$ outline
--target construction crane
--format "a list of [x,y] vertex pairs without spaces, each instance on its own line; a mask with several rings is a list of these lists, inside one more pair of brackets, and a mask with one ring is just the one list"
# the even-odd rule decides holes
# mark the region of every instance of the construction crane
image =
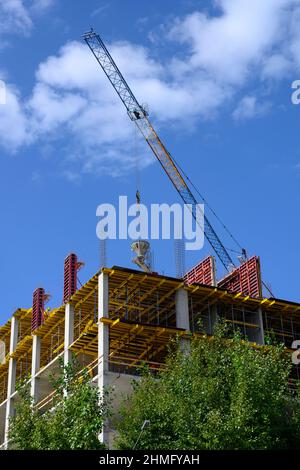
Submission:
[[[171,155],[159,137],[149,119],[148,114],[144,108],[138,102],[100,36],[92,29],[83,35],[83,39],[89,47],[98,62],[114,88],[124,105],[131,120],[135,123],[174,186],[184,202],[191,207],[192,213],[194,218],[198,223],[196,209],[198,203],[181,171],[179,169]],[[204,235],[213,249],[226,270],[230,273],[235,266],[234,262],[205,214],[203,214],[204,218]]]

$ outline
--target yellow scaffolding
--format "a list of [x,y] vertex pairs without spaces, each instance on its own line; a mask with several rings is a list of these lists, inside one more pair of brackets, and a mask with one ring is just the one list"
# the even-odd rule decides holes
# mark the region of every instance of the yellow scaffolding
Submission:
[[[265,333],[274,332],[290,348],[292,340],[300,338],[300,304],[279,299],[258,299],[245,296],[240,292],[233,294],[219,288],[201,285],[186,285],[180,280],[152,273],[145,273],[116,266],[112,268],[104,268],[100,271],[109,276],[109,316],[100,320],[109,327],[109,362],[111,367],[132,371],[145,361],[155,369],[163,366],[168,349],[168,344],[171,338],[189,334],[176,327],[175,296],[177,289],[184,288],[188,293],[190,305],[195,311],[195,323],[197,318],[206,315],[208,310],[216,306],[224,312],[225,321],[245,330],[257,328],[257,324],[252,319],[251,315],[260,308],[263,312]],[[96,360],[98,353],[98,272],[77,291],[70,300],[75,312],[75,324],[74,341],[70,349],[75,353],[90,356],[91,360]],[[42,325],[32,333],[41,337],[41,367],[46,365],[63,351],[64,341],[65,306],[61,305],[47,314]],[[10,356],[18,360],[21,369],[21,363],[29,362],[32,352],[31,309],[18,309],[14,314],[19,320],[19,335],[17,347],[13,354],[9,356],[9,350],[11,319],[0,327],[0,340],[4,341],[7,353],[5,363],[0,366],[0,382],[7,378],[8,363]]]

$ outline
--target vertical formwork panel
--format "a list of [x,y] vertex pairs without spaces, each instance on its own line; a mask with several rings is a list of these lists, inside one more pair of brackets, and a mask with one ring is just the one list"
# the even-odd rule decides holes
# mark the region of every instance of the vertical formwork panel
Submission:
[[64,264],[64,282],[63,299],[63,303],[67,303],[70,299],[77,289],[77,280],[78,260],[76,254],[72,253],[65,258]]
[[45,291],[43,288],[38,288],[34,291],[33,296],[32,318],[31,330],[33,331],[40,326],[43,322],[44,313]]
[[185,283],[188,285],[196,283],[205,285],[214,286],[216,285],[216,272],[215,261],[214,257],[210,256],[199,263],[185,274],[184,279]]
[[218,283],[218,287],[225,289],[232,293],[237,293],[241,292],[245,296],[249,295],[250,297],[257,298],[262,298],[262,288],[259,257],[254,256],[248,260],[220,281]]

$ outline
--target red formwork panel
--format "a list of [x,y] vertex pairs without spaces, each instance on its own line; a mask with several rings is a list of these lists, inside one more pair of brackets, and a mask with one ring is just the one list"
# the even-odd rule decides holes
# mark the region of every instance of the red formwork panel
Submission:
[[77,290],[77,279],[78,263],[77,254],[71,253],[65,258],[64,265],[64,279],[63,302],[67,303],[72,296]]
[[45,306],[44,308],[45,300],[45,290],[42,288],[38,288],[34,291],[33,296],[32,317],[31,330],[33,331],[37,328],[43,323],[44,318],[44,314]]
[[196,283],[212,286],[216,286],[215,264],[215,260],[213,256],[209,256],[199,263],[185,274],[184,278],[184,282],[188,285]]
[[258,298],[262,297],[262,288],[259,257],[254,256],[248,260],[220,281],[218,283],[218,287],[225,289],[230,292],[235,293],[241,292],[245,296],[249,295],[249,296],[254,298]]

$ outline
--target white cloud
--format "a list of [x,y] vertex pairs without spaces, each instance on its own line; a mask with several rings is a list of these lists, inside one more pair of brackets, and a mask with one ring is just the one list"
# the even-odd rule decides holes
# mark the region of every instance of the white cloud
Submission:
[[[248,0],[216,0],[217,14],[211,16],[198,11],[176,20],[167,35],[174,45],[174,55],[167,61],[154,60],[147,48],[125,42],[117,42],[109,45],[109,50],[140,102],[147,101],[156,125],[163,126],[180,122],[180,126],[192,127],[199,118],[211,118],[228,102],[233,108],[232,117],[237,120],[259,117],[269,109],[266,98],[261,103],[260,88],[266,80],[279,80],[287,74],[300,69],[300,0],[252,0],[250,9]],[[20,145],[43,141],[44,145],[57,139],[68,143],[68,147],[61,146],[66,166],[63,171],[68,179],[77,181],[79,172],[107,172],[118,175],[130,170],[135,164],[132,148],[133,127],[120,101],[86,45],[74,41],[63,46],[57,54],[49,57],[40,64],[36,72],[36,81],[30,97],[23,101],[16,91],[11,89],[10,103],[11,111],[5,110],[8,130],[14,115],[20,130],[0,138],[0,144],[15,151]],[[27,10],[22,10],[22,0],[16,0],[24,26],[31,28],[31,18]],[[150,152],[141,155],[143,165],[148,165],[150,158]],[[51,2],[44,0],[36,0],[34,4],[49,7]],[[237,98],[242,92],[245,97],[236,104]],[[166,40],[160,27],[160,40]]]
[[0,105],[0,144],[7,150],[13,152],[17,151],[20,146],[29,143],[31,139],[28,127],[28,120],[23,110],[19,95],[16,89],[7,86],[6,91],[6,105]]
[[6,35],[20,34],[27,35],[31,32],[33,25],[33,17],[38,13],[42,13],[49,9],[53,4],[55,0],[34,0],[30,1],[18,0],[0,0],[0,35],[2,38]]
[[37,13],[43,13],[51,7],[52,7],[56,0],[32,0],[32,2],[30,8],[32,12]]
[[[119,99],[87,47],[83,44],[76,42],[70,42],[61,49],[58,55],[50,57],[38,67],[36,74],[36,83],[32,95],[25,105],[30,123],[30,131],[33,139],[52,138],[56,134],[70,137],[74,144],[72,165],[78,165],[78,171],[87,172],[108,172],[115,176],[132,170],[136,163],[133,153],[133,127]],[[111,53],[139,100],[143,103],[143,97],[151,97],[151,112],[158,124],[167,123],[171,120],[190,124],[200,114],[207,117],[227,95],[222,86],[203,78],[192,77],[188,83],[181,83],[172,78],[167,81],[164,76],[165,70],[161,64],[150,58],[148,49],[124,42],[112,44],[109,48]],[[141,167],[148,165],[153,158],[145,145],[141,155]]]
[[279,79],[288,74],[293,70],[293,63],[290,59],[279,53],[275,53],[269,57],[267,57],[265,61],[263,66],[262,73],[263,78],[275,79]]
[[[72,163],[73,167],[77,165],[77,170],[88,173],[96,172],[117,175],[131,170],[135,163],[132,148],[133,128],[121,103],[98,65],[85,45],[77,42],[71,42],[62,48],[57,56],[50,57],[39,66],[36,75],[37,82],[27,106],[32,125],[31,130],[36,138],[41,137],[45,138],[54,133],[59,125],[60,135],[62,128],[64,137],[70,136],[74,144]],[[124,43],[119,43],[112,46],[112,53],[120,65],[126,72],[126,76],[136,84],[161,74],[162,68],[148,57],[144,48]],[[149,154],[141,155],[143,162],[141,166],[147,165],[150,159]],[[68,179],[75,181],[73,168],[72,179],[69,172],[64,172]]]
[[69,181],[73,183],[79,183],[80,181],[80,175],[77,173],[69,169],[70,170],[64,170],[62,174],[63,178],[64,177]]
[[257,98],[253,96],[246,96],[242,98],[233,112],[232,115],[235,120],[243,120],[250,119],[256,117],[261,116],[266,113],[269,107],[269,103],[259,103]]
[[31,131],[37,134],[41,133],[54,132],[59,128],[61,133],[61,125],[69,122],[85,107],[86,101],[83,97],[74,93],[60,92],[53,89],[42,83],[38,83],[33,90],[33,94],[27,105],[27,109],[32,117],[31,124]]
[[292,13],[290,8],[300,4],[299,0],[251,0],[251,9],[248,0],[217,0],[217,4],[221,14],[212,17],[197,11],[189,15],[183,20],[178,20],[169,33],[170,38],[189,44],[190,52],[188,59],[184,61],[191,69],[201,69],[211,76],[230,84],[239,85],[245,81],[253,67],[260,67],[263,62],[272,52],[274,48],[278,48],[285,37],[286,32],[291,28]]
[[30,15],[28,11],[25,7],[22,0],[0,0],[0,31],[1,35],[5,33],[6,34],[12,34],[16,33],[28,34],[32,26],[32,21]]
[[105,14],[106,12],[110,7],[110,3],[106,3],[98,7],[95,10],[94,9],[90,15],[91,18],[95,18],[97,16]]

